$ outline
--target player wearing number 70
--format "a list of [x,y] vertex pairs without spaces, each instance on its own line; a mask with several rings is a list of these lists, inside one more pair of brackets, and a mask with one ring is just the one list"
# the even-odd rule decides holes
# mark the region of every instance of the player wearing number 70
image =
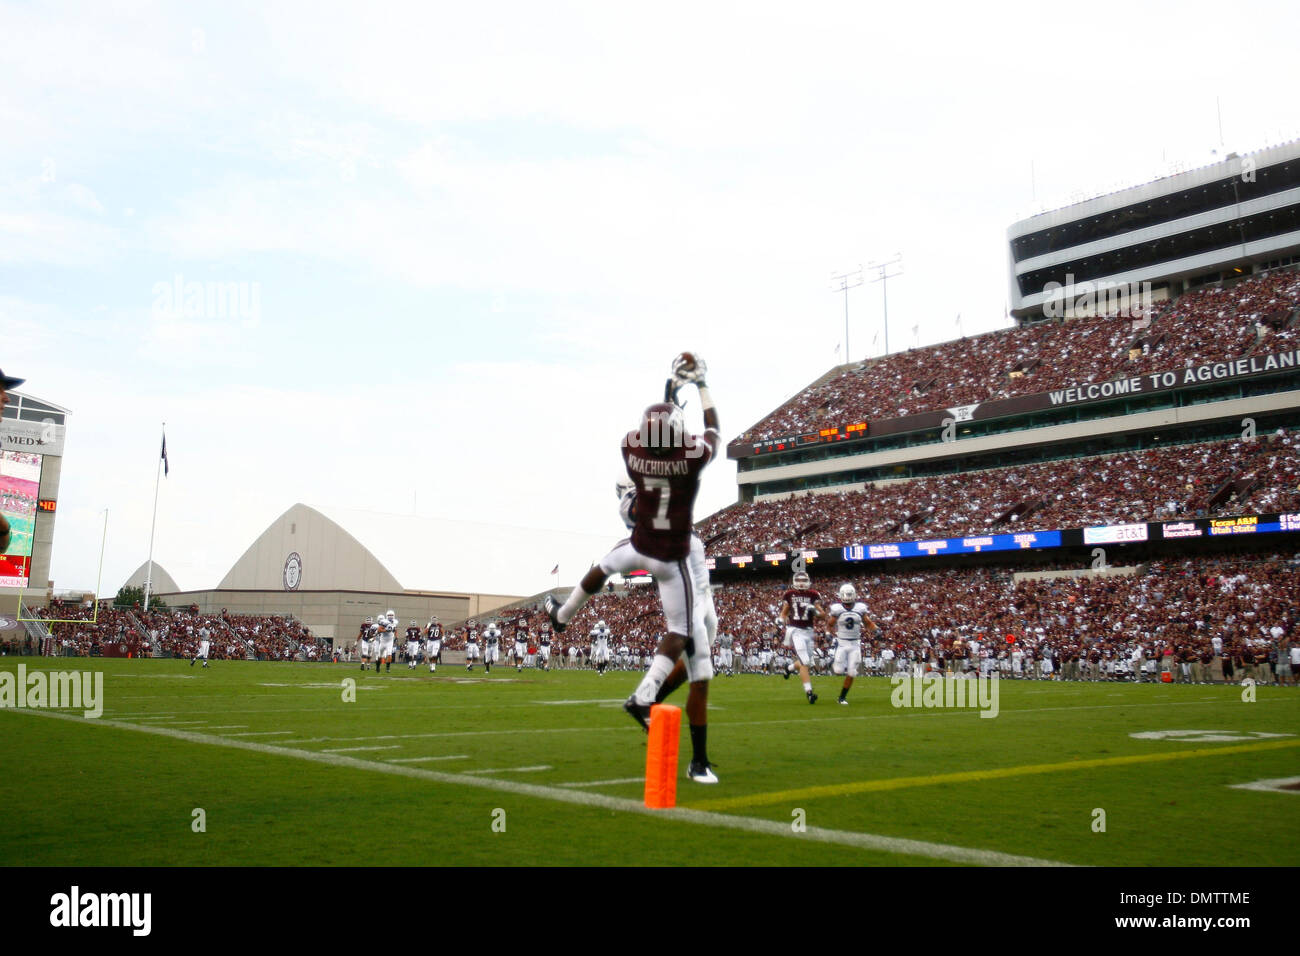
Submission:
[[686,708],[694,753],[687,776],[700,783],[717,783],[707,757],[707,685],[713,674],[709,630],[705,620],[707,602],[701,599],[701,589],[707,591],[708,581],[701,548],[692,555],[693,510],[702,470],[722,448],[717,414],[704,378],[704,361],[685,353],[677,357],[667,392],[670,397],[685,383],[696,384],[703,409],[705,431],[700,437],[687,434],[682,409],[669,401],[652,405],[644,410],[639,427],[623,437],[622,454],[628,475],[636,487],[636,513],[630,538],[620,542],[586,575],[561,606],[551,596],[545,602],[555,631],[562,631],[591,596],[600,591],[609,575],[646,569],[657,582],[668,633],[660,643],[648,673],[625,704],[625,710],[647,729],[649,712],[679,658],[684,656],[689,687]]

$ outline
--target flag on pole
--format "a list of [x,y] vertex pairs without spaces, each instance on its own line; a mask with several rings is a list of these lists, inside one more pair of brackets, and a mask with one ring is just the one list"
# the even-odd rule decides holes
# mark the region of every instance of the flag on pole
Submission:
[[552,575],[558,575],[559,567],[558,563],[552,570],[550,573]]
[[165,432],[162,439],[161,453],[161,457],[164,467],[164,476],[169,475],[169,466],[166,447]]

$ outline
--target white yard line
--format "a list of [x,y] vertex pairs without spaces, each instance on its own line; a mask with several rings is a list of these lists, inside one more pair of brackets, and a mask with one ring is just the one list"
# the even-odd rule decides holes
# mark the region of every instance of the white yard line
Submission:
[[546,700],[535,702],[542,705],[570,705],[593,704],[622,704],[627,698],[617,698],[615,699],[580,699],[558,700]]
[[555,784],[556,786],[566,788],[581,788],[644,782],[644,777],[630,777],[613,779],[582,782],[572,782]]
[[154,722],[180,719],[180,715],[138,715],[131,714],[127,715],[118,715],[111,719],[149,721]]
[[1293,789],[1300,781],[1300,777],[1268,779],[1233,785],[1228,785],[1234,789],[1239,789],[1268,792],[1287,793],[1293,795],[1300,795],[1300,790]]
[[[249,732],[233,734],[223,734],[215,736],[225,738],[236,738],[258,736],[285,735],[290,735],[291,731],[267,731],[265,732]],[[161,730],[167,728],[156,725],[152,725],[148,728],[139,728],[142,729],[157,729]]]
[[8,712],[77,722],[85,726],[126,730],[169,737],[179,740],[292,758],[339,767],[392,774],[447,785],[470,787],[704,826],[749,832],[779,838],[850,846],[868,850],[986,866],[1056,866],[1069,864],[987,850],[866,833],[809,827],[802,833],[794,833],[789,823],[685,808],[649,810],[641,801],[576,790],[460,773],[446,773],[399,764],[363,760],[349,756],[302,750],[165,727],[140,725],[102,719],[89,719],[43,710],[6,710]]
[[519,773],[543,771],[552,769],[550,765],[536,765],[508,768],[494,768],[473,770],[462,772],[465,774],[482,775],[498,773]]
[[248,727],[248,725],[217,725],[206,728],[207,730],[230,729],[243,729]]
[[469,759],[469,755],[443,755],[441,756],[431,756],[407,758],[384,758],[386,763],[395,763],[397,764],[442,761],[447,760]]
[[390,745],[386,746],[380,745],[325,749],[320,752],[325,753],[339,753],[384,750],[401,749],[400,745]]

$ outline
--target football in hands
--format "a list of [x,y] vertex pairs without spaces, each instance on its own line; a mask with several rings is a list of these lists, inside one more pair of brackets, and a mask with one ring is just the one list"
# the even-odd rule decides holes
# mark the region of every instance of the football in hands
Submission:
[[691,352],[682,352],[674,358],[672,365],[672,376],[682,382],[698,383],[704,380],[707,368],[702,358]]

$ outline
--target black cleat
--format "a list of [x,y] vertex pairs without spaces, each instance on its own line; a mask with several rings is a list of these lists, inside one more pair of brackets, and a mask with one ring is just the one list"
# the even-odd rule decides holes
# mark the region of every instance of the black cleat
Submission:
[[635,720],[640,724],[647,734],[649,730],[649,721],[651,709],[649,705],[642,705],[637,703],[634,695],[628,698],[623,705],[623,709]]
[[553,630],[557,633],[561,633],[565,630],[567,626],[558,620],[558,613],[559,607],[553,596],[548,594],[544,601],[544,608],[549,618]]
[[813,692],[809,691],[807,694],[808,702],[811,704],[815,704],[818,699],[818,695]]

